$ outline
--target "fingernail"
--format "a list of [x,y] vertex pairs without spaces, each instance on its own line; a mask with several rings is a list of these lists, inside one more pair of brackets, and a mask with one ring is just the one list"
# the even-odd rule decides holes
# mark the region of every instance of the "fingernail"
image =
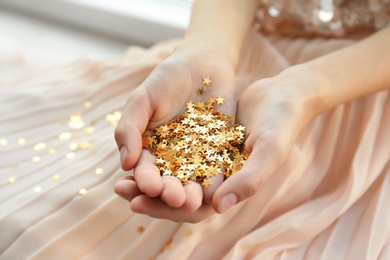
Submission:
[[226,211],[230,208],[237,203],[237,196],[233,193],[229,193],[222,198],[219,203],[219,209],[220,213],[222,213]]
[[122,146],[120,150],[120,159],[122,167],[123,167],[124,164],[128,154],[127,148],[124,146]]

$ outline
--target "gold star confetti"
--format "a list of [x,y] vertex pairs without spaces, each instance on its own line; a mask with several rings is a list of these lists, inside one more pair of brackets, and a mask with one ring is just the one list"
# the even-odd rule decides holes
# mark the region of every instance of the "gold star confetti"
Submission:
[[218,104],[223,104],[224,100],[224,98],[219,97],[216,99],[217,103]]
[[203,84],[207,85],[208,87],[211,82],[212,82],[209,77],[205,77],[207,78],[203,78]]
[[41,158],[39,156],[35,156],[33,157],[32,158],[32,162],[36,163],[41,161]]
[[0,139],[0,146],[6,146],[8,143],[9,142],[5,139]]
[[59,134],[59,139],[62,140],[67,140],[71,138],[72,137],[72,133],[68,132],[64,132]]
[[87,194],[88,192],[86,188],[83,188],[79,189],[79,195],[83,195],[82,196]]
[[85,102],[84,103],[84,108],[86,109],[90,109],[92,105],[91,106],[91,102],[87,101]]
[[138,233],[143,233],[145,230],[146,229],[142,226],[139,226],[137,229]]
[[10,184],[14,184],[16,182],[16,178],[14,177],[9,177],[8,180],[9,185]]
[[39,186],[36,187],[32,190],[37,193],[41,192],[42,188]]
[[192,234],[192,230],[191,229],[187,229],[185,232],[186,236],[191,236]]
[[238,125],[238,124],[231,126],[232,118],[222,113],[214,108],[214,103],[223,102],[223,98],[219,97],[216,99],[210,98],[207,104],[201,102],[193,103],[191,102],[187,103],[187,111],[177,118],[167,123],[149,131],[144,137],[143,142],[143,147],[147,149],[156,156],[155,164],[159,169],[162,176],[175,176],[181,181],[183,185],[195,181],[201,184],[205,187],[211,185],[210,177],[222,174],[227,178],[239,170],[247,159],[248,155],[244,150],[245,127]]
[[48,153],[51,154],[55,154],[56,153],[56,149],[52,148],[50,149],[49,149]]
[[66,158],[70,160],[75,158],[75,153],[71,152],[66,154]]
[[100,175],[104,173],[102,172],[104,172],[102,168],[96,168],[95,173],[96,175]]
[[173,248],[172,241],[173,243],[173,238],[170,238],[167,242],[165,246],[160,250],[160,254],[161,253],[165,251],[169,250]]
[[206,91],[206,89],[202,87],[200,87],[198,92],[199,92],[200,95],[205,95]]
[[17,142],[20,146],[21,144],[21,146],[26,144],[26,139],[24,138],[19,138]]
[[62,177],[58,174],[56,174],[52,176],[52,179],[54,180],[58,180]]

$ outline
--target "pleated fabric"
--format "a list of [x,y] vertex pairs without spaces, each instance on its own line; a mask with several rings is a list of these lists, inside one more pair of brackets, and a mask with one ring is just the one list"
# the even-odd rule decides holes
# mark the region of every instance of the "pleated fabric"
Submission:
[[[17,58],[17,63],[8,52],[7,59],[0,60],[0,92],[0,259],[390,259],[390,102],[389,91],[380,92],[337,107],[315,118],[304,128],[285,161],[256,195],[221,215],[215,215],[197,224],[179,223],[151,218],[131,212],[126,202],[116,196],[113,191],[115,180],[126,174],[120,170],[118,153],[113,136],[115,125],[129,93],[143,81],[159,62],[170,54],[179,41],[161,43],[150,49],[131,47],[120,61],[103,61],[80,59],[68,64],[37,69],[32,62]],[[237,86],[241,91],[254,80],[275,75],[289,66],[307,61],[352,44],[353,39],[293,38],[278,36],[265,37],[251,31],[244,45],[237,71]]]

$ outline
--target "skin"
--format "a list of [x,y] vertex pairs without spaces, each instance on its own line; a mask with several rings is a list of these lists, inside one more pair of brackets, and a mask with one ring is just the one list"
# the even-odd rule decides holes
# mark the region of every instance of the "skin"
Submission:
[[[353,45],[311,61],[291,67],[274,77],[253,82],[238,98],[234,86],[234,72],[243,38],[251,26],[258,1],[213,1],[197,0],[195,4],[190,27],[182,43],[168,59],[157,66],[144,83],[131,94],[115,134],[118,147],[121,152],[121,163],[124,170],[134,169],[134,177],[126,177],[119,180],[114,187],[118,195],[129,201],[133,211],[154,217],[168,219],[178,222],[198,222],[216,213],[223,213],[234,205],[251,197],[260,189],[262,185],[283,162],[296,138],[305,125],[316,116],[331,109],[340,104],[386,89],[390,88],[390,48],[383,48],[390,45],[390,28],[384,29]],[[154,127],[166,122],[183,112],[187,102],[192,101],[206,100],[210,97],[221,96],[225,98],[225,104],[219,108],[225,113],[237,117],[250,134],[245,144],[246,150],[252,153],[243,168],[224,182],[220,176],[215,177],[210,187],[204,188],[195,183],[183,187],[175,177],[161,177],[157,168],[153,165],[154,157],[148,152],[141,149],[141,138],[148,124]],[[202,78],[208,76],[214,81],[205,96],[200,96],[197,92]]]

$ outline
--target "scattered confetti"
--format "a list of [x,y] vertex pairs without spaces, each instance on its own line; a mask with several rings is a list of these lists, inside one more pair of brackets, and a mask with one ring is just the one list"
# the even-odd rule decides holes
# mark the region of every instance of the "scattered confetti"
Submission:
[[75,158],[75,153],[71,152],[69,153],[67,153],[66,156],[67,159],[71,159],[70,160]]
[[206,91],[207,90],[203,87],[200,87],[199,90],[199,94],[201,95],[205,95]]
[[52,148],[50,149],[49,149],[48,153],[51,154],[55,154],[56,153],[56,149]]
[[145,230],[146,229],[142,226],[139,226],[137,229],[138,233],[143,233]]
[[39,142],[41,143],[37,143],[34,147],[35,152],[36,151],[40,151],[45,149],[46,148],[46,144],[43,142]]
[[69,148],[72,150],[76,150],[78,148],[78,144],[76,143],[70,143]]
[[33,157],[32,158],[32,162],[36,163],[41,161],[41,158],[39,156],[35,156]]
[[72,115],[71,114],[68,124],[69,127],[77,130],[83,128],[85,124],[84,120],[83,122],[82,114],[81,113],[77,113]]
[[17,142],[20,146],[21,144],[21,146],[26,144],[26,139],[24,138],[19,138]]
[[161,175],[166,176],[175,176],[181,181],[183,185],[195,181],[207,187],[211,184],[210,177],[215,176],[222,173],[227,178],[240,169],[248,157],[248,153],[244,151],[245,127],[237,124],[231,127],[232,118],[222,113],[214,108],[214,103],[223,103],[223,98],[219,97],[216,99],[210,98],[207,104],[201,102],[193,103],[191,102],[187,103],[187,111],[176,119],[149,131],[144,137],[143,142],[143,147],[151,151],[156,157],[155,165],[159,168]]
[[68,132],[64,132],[59,134],[59,139],[62,140],[67,140],[71,138],[72,137],[72,133]]
[[85,127],[83,130],[84,133],[87,134],[91,134],[95,132],[95,128],[93,127]]
[[32,190],[37,193],[38,193],[43,189],[39,186],[36,187]]
[[8,180],[9,185],[10,184],[14,184],[16,182],[16,178],[14,177],[9,177]]
[[90,142],[84,141],[82,141],[78,143],[78,147],[81,149],[88,149],[92,148],[92,144]]
[[84,103],[84,108],[86,109],[90,109],[92,105],[91,106],[91,102],[87,101],[85,102]]
[[192,230],[191,229],[187,229],[185,232],[186,236],[191,236],[192,234]]
[[106,120],[112,124],[112,125],[116,126],[121,118],[122,114],[121,111],[116,111],[113,113],[107,114],[106,116]]
[[58,174],[54,174],[56,175],[53,175],[52,179],[54,180],[58,180],[62,177]]
[[96,175],[100,175],[104,173],[102,172],[104,172],[102,168],[96,168],[95,173]]
[[207,85],[208,87],[212,81],[211,81],[209,77],[205,77],[207,78],[203,78],[203,84]]
[[86,188],[83,188],[79,189],[79,195],[86,195],[88,192]]
[[5,139],[0,139],[0,146],[6,146],[8,143],[9,142]]

